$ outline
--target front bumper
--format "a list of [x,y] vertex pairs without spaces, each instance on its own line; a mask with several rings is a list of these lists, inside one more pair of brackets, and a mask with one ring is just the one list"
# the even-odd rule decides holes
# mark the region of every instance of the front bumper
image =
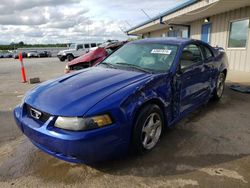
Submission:
[[58,60],[65,60],[66,58],[66,56],[61,54],[59,54],[56,56],[60,59]]
[[119,126],[115,124],[104,128],[89,131],[79,132],[68,131],[57,128],[53,126],[56,119],[56,117],[52,116],[44,123],[42,123],[37,120],[30,118],[22,107],[19,106],[14,109],[14,115],[16,122],[18,126],[25,135],[30,139],[33,144],[43,151],[53,156],[66,161],[76,163],[83,163],[90,164],[107,160],[115,158],[122,156],[127,152],[128,148],[128,144],[124,143],[121,139],[120,134],[121,132]]

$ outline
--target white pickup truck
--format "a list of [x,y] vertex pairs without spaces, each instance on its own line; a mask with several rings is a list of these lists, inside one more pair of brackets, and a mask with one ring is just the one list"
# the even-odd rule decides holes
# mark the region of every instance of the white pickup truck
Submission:
[[64,50],[59,52],[57,56],[59,59],[59,60],[63,62],[64,61],[67,59],[69,61],[73,60],[73,59],[85,54],[92,48],[94,48],[98,46],[100,44],[94,43],[85,43],[83,44],[71,44],[69,48],[70,49]]

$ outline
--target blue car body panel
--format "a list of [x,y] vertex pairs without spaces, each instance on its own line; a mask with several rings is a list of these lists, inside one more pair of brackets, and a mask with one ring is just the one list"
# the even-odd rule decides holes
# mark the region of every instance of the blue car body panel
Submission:
[[[168,72],[154,74],[136,71],[97,67],[90,68],[61,77],[57,79],[48,81],[41,84],[27,93],[23,103],[15,108],[14,115],[17,124],[20,129],[38,148],[58,158],[71,162],[77,162],[92,163],[114,158],[124,155],[128,152],[135,119],[139,111],[145,104],[152,103],[159,105],[163,112],[166,126],[173,126],[175,122],[179,120],[199,106],[207,102],[211,97],[216,86],[216,81],[220,72],[227,71],[227,60],[225,54],[220,52],[203,42],[187,39],[181,39],[173,38],[161,39],[149,39],[132,42],[148,44],[157,43],[177,45],[178,51],[173,64]],[[93,130],[76,132],[63,130],[55,127],[54,124],[58,116],[72,117],[90,117],[106,113],[110,114],[113,120],[113,124],[106,127]],[[192,43],[206,46],[213,52],[214,56],[211,60],[204,60],[203,64],[198,66],[193,67],[184,71],[182,75],[177,75],[178,64],[182,51],[186,45]],[[36,120],[29,117],[27,111],[27,105],[42,112],[49,114],[49,118],[45,121]]]
[[75,73],[49,83],[45,83],[31,91],[32,95],[31,94],[26,97],[26,103],[31,105],[33,107],[50,114],[64,116],[83,116],[87,110],[100,100],[129,84],[150,76],[146,74],[139,72],[135,72],[115,69],[111,69],[99,68],[95,67]]

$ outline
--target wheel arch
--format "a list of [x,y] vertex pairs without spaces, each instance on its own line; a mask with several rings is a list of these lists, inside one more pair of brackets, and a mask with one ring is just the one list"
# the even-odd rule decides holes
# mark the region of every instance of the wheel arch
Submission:
[[65,57],[66,57],[66,58],[70,55],[74,57],[76,57],[72,54],[74,53],[67,53]]
[[146,101],[141,105],[137,108],[135,110],[133,117],[133,126],[135,125],[136,119],[138,116],[140,112],[145,106],[152,105],[156,105],[162,110],[164,121],[165,126],[167,126],[167,122],[166,111],[164,103],[159,99],[155,98],[151,98],[153,99],[150,99]]

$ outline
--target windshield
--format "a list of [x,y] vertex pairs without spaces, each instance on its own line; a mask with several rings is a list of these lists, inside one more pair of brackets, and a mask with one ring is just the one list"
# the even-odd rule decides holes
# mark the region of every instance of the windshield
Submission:
[[69,48],[70,49],[76,49],[76,44],[71,44]]
[[147,71],[156,72],[165,72],[169,70],[173,62],[177,52],[178,46],[174,45],[162,44],[127,44],[112,54],[99,65],[106,64],[108,64],[113,66],[117,68],[122,67],[126,67],[135,68]]

